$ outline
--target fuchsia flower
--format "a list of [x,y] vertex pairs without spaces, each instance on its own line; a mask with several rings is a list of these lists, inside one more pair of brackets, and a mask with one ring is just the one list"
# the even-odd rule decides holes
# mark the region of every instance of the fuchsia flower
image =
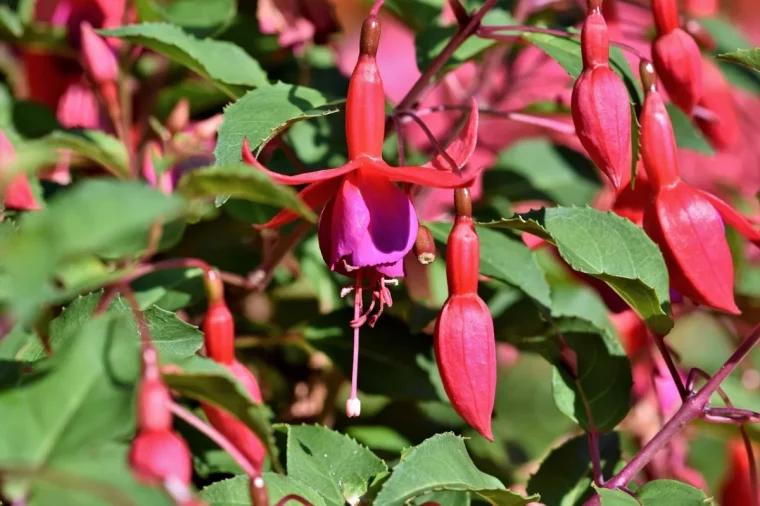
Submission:
[[[37,210],[41,208],[32,191],[28,177],[25,173],[16,175],[8,184],[3,195],[3,204],[5,208],[17,210]],[[0,132],[0,176],[11,164],[15,157],[15,149],[7,137],[1,129]]]
[[641,115],[641,156],[653,193],[653,199],[644,207],[643,224],[648,234],[661,247],[671,278],[671,287],[697,302],[731,313],[739,313],[733,294],[734,271],[732,257],[724,234],[724,220],[756,244],[760,246],[760,233],[741,215],[723,201],[711,194],[695,188],[681,180],[678,169],[677,151],[673,129],[662,99],[654,84],[655,77],[652,65],[647,62],[641,65],[642,80],[645,84],[646,97]]
[[331,14],[331,9],[326,0],[259,0],[257,7],[257,17],[261,32],[268,34],[278,34],[278,42],[281,47],[287,47],[304,43],[312,39],[318,34],[326,34],[336,26]]
[[[385,127],[385,104],[382,80],[376,62],[380,33],[380,23],[374,10],[364,22],[360,44],[360,55],[350,82],[346,107],[346,133],[349,161],[341,167],[287,177],[264,168],[252,155],[246,139],[243,144],[243,160],[267,174],[278,183],[292,185],[308,185],[298,194],[310,208],[324,207],[319,220],[318,233],[321,252],[330,269],[356,279],[354,286],[343,293],[356,289],[355,316],[351,324],[355,329],[355,344],[352,394],[347,406],[350,417],[359,414],[359,403],[356,393],[358,349],[358,328],[367,321],[373,325],[385,306],[393,303],[387,284],[396,282],[389,279],[404,276],[403,259],[413,247],[418,231],[418,218],[409,196],[393,183],[400,182],[443,188],[466,187],[478,173],[457,174],[472,154],[475,147],[478,119],[477,104],[472,100],[469,119],[459,136],[446,150],[424,166],[391,167],[381,159]],[[297,219],[298,214],[285,209],[261,228],[276,228]],[[369,310],[362,315],[362,294],[364,280],[372,287],[373,298]],[[379,301],[378,313],[368,318],[377,301]]]

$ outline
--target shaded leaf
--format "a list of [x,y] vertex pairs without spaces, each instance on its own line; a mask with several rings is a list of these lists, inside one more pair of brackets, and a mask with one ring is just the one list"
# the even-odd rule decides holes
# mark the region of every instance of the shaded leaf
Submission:
[[670,117],[673,128],[676,133],[676,141],[679,148],[686,149],[709,155],[714,155],[715,151],[699,129],[695,125],[690,118],[674,105],[669,103],[666,108]]
[[187,31],[196,35],[210,35],[220,30],[232,22],[237,12],[237,0],[179,0],[169,3],[157,0],[136,0],[135,3],[140,21],[145,22],[152,22],[163,21],[181,26]]
[[437,434],[417,446],[403,452],[400,463],[395,467],[391,476],[383,486],[374,503],[375,506],[393,506],[404,503],[433,491],[445,490],[452,491],[472,491],[495,506],[523,506],[538,500],[538,496],[525,497],[507,490],[498,479],[482,472],[477,469],[468,455],[462,438],[451,433]]
[[612,213],[599,211],[588,208],[568,208],[558,207],[533,211],[510,218],[483,224],[484,226],[516,229],[536,235],[550,241],[556,245],[562,258],[575,270],[595,277],[605,282],[657,331],[666,333],[671,327],[668,274],[661,252],[639,227],[627,220]]
[[[204,488],[200,493],[200,497],[207,502],[209,506],[251,506],[251,500],[249,487],[250,479],[246,476],[236,476],[236,477],[214,483]],[[268,472],[263,472],[262,476],[266,484],[270,504],[276,504],[285,496],[295,494],[303,498],[314,506],[325,506],[323,498],[306,484],[291,477]]]
[[679,481],[662,479],[649,482],[637,490],[636,495],[640,503],[644,506],[701,506],[707,503],[707,497],[704,492],[690,485]]

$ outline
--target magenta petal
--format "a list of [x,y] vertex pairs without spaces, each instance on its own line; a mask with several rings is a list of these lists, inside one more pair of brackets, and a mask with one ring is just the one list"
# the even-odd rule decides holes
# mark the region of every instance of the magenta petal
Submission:
[[404,261],[402,259],[390,264],[384,265],[380,265],[376,266],[376,270],[383,275],[388,278],[393,278],[404,277],[405,275]]

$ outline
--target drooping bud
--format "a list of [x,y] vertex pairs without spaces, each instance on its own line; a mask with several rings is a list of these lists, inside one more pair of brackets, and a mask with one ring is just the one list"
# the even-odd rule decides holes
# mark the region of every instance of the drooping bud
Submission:
[[752,488],[750,470],[750,460],[742,440],[738,439],[730,442],[728,446],[728,471],[721,484],[720,497],[720,505],[750,505],[756,502],[752,495]]
[[676,0],[652,0],[652,11],[654,18],[657,31],[660,35],[668,34],[679,27],[678,9],[677,8]]
[[216,362],[228,365],[235,361],[234,346],[234,319],[224,299],[224,284],[218,272],[214,270],[209,270],[203,279],[208,301],[207,313],[203,323],[204,341],[207,355]]
[[166,121],[166,126],[170,132],[175,133],[182,131],[189,123],[190,119],[190,104],[187,98],[182,97],[175,105]]
[[[27,175],[22,173],[13,177],[7,184],[3,198],[3,204],[5,208],[17,210],[37,210],[41,208],[34,195]],[[5,174],[14,160],[16,155],[14,147],[3,131],[0,129],[0,178],[4,177]]]
[[652,51],[654,65],[661,80],[673,103],[683,110],[686,114],[691,115],[694,107],[702,97],[702,72],[701,55],[696,40],[682,29],[676,26],[673,30],[666,31],[658,30],[658,35],[653,44]]
[[370,15],[364,22],[361,33],[359,59],[350,80],[346,106],[346,130],[349,158],[354,159],[362,155],[366,155],[376,158],[381,158],[385,127],[385,98],[382,81],[376,60],[377,51],[380,39],[381,27],[379,19],[374,15]]
[[741,129],[732,90],[722,72],[710,58],[703,58],[702,62],[703,88],[704,92],[699,104],[705,109],[712,113],[714,119],[707,119],[700,116],[696,117],[696,122],[702,131],[717,149],[725,150],[733,148],[741,138]]
[[642,81],[645,87],[646,95],[640,118],[641,129],[640,138],[642,161],[652,188],[656,192],[662,188],[673,184],[679,179],[677,147],[671,121],[660,94],[654,84],[652,68],[649,62],[642,61],[641,69]]
[[581,143],[591,159],[610,180],[617,189],[629,183],[632,161],[631,130],[631,111],[629,97],[624,84],[618,75],[609,68],[609,49],[607,27],[600,10],[596,9],[589,12],[582,31],[582,49],[584,69],[574,85],[571,103],[572,116],[577,134]]
[[434,340],[436,360],[445,390],[454,408],[461,417],[487,439],[493,441],[491,418],[495,398],[496,376],[496,357],[493,322],[489,309],[477,293],[479,265],[479,240],[471,216],[471,205],[468,189],[457,189],[455,193],[456,220],[448,239],[446,255],[447,278],[449,287],[449,297],[442,309],[436,323]]
[[419,263],[423,265],[429,265],[436,259],[436,249],[434,240],[431,232],[429,228],[420,224],[418,228],[416,241],[413,247],[414,253]]
[[104,39],[94,31],[93,27],[87,22],[82,22],[81,26],[82,42],[82,53],[84,66],[94,81],[100,85],[107,83],[112,83],[116,81],[118,77],[118,64],[115,55]]

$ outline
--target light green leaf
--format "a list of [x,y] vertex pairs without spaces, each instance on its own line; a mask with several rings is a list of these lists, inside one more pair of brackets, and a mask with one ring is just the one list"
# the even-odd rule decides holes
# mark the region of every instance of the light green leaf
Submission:
[[[476,227],[480,240],[480,273],[519,288],[532,298],[546,307],[550,307],[549,288],[543,273],[531,252],[523,242],[516,238],[500,232],[483,227]],[[452,224],[442,222],[426,223],[435,238],[442,246],[446,243]],[[514,266],[521,266],[517,270]]]
[[333,104],[319,91],[309,88],[281,83],[277,83],[271,86],[251,91],[233,104],[225,108],[224,121],[219,130],[217,145],[214,153],[217,165],[240,161],[243,138],[247,138],[251,148],[257,155],[265,144],[294,123],[306,119],[323,116],[337,112],[338,108]]
[[539,236],[555,244],[564,260],[575,270],[598,278],[604,281],[634,309],[656,331],[666,333],[671,327],[668,274],[661,252],[642,230],[631,222],[612,213],[599,211],[588,208],[571,208],[557,207],[533,211],[507,219],[483,224],[484,226],[520,230]]
[[55,149],[69,149],[94,162],[106,168],[115,175],[122,177],[127,177],[129,173],[126,149],[121,141],[110,135],[98,130],[88,130],[75,129],[71,130],[57,130],[41,140]]
[[649,482],[636,491],[636,497],[643,506],[703,506],[708,503],[707,498],[704,492],[690,485],[679,481],[662,479]]
[[[589,451],[588,436],[581,435],[566,442],[551,452],[542,463],[538,471],[530,478],[527,488],[529,493],[541,493],[542,502],[548,505],[581,506],[594,494],[591,486],[593,482],[592,467]],[[600,436],[599,441],[600,457],[604,476],[612,476],[614,470],[620,459],[620,441],[617,433]]]
[[276,427],[287,434],[287,465],[289,477],[307,484],[323,497],[326,505],[342,506],[345,502],[343,494],[343,484],[350,479],[354,481],[357,476],[367,482],[376,475],[387,471],[387,465],[371,452],[347,436],[318,425],[280,425]]
[[[204,488],[200,494],[201,498],[207,502],[209,506],[251,506],[251,500],[249,486],[250,478],[246,476],[237,476],[233,478],[217,482]],[[325,506],[325,502],[319,494],[306,484],[291,477],[268,472],[264,472],[262,476],[266,484],[270,504],[276,504],[285,496],[295,494],[301,497],[314,506]]]
[[639,502],[628,494],[619,490],[597,489],[597,493],[601,500],[601,506],[640,506]]
[[491,504],[497,506],[524,506],[539,499],[538,495],[525,497],[507,490],[498,479],[482,472],[477,469],[468,455],[462,438],[451,433],[437,434],[417,446],[407,450],[402,454],[400,463],[395,467],[391,476],[383,486],[375,501],[373,506],[394,506],[406,503],[418,497],[434,491],[444,490],[453,491],[472,491]]
[[730,62],[741,65],[756,71],[760,71],[760,48],[753,48],[751,49],[741,49],[728,53],[723,53],[716,56],[716,59]]
[[178,183],[177,190],[180,194],[188,198],[216,197],[220,195],[225,195],[282,208],[292,209],[312,222],[316,222],[317,218],[315,214],[296,194],[292,188],[275,183],[271,178],[256,168],[240,162],[226,164],[196,169],[185,173]]
[[[713,54],[728,53],[741,49],[751,49],[754,45],[740,30],[734,22],[725,18],[718,17],[716,18],[702,18],[698,21],[709,33],[715,43]],[[751,92],[756,95],[760,95],[760,74],[749,68],[725,61],[718,61],[719,67],[730,83]]]
[[164,21],[168,23],[175,24],[196,35],[211,35],[229,25],[234,19],[237,12],[237,0],[176,0],[169,3],[159,0],[136,0],[135,3],[140,21],[149,22]]
[[146,47],[162,54],[182,65],[209,79],[232,98],[242,95],[236,87],[264,87],[268,85],[267,75],[257,61],[252,58],[239,47],[231,43],[207,39],[198,39],[183,31],[180,27],[164,23],[145,23],[141,24],[122,26],[112,30],[98,30],[103,36],[120,38]]

